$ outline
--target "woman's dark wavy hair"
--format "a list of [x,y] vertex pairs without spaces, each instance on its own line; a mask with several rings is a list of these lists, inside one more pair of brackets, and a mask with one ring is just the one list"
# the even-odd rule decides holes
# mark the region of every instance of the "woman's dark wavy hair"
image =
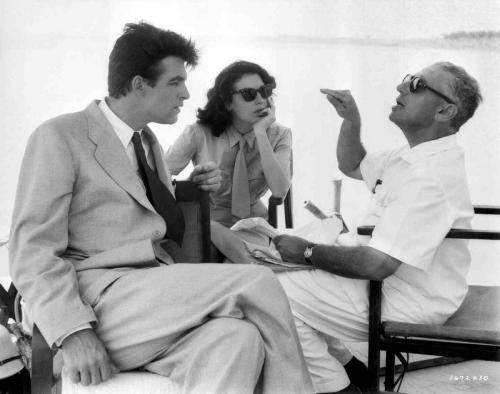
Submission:
[[259,75],[264,84],[272,84],[275,88],[276,84],[275,79],[263,68],[259,65],[248,61],[236,61],[225,68],[219,73],[215,80],[214,86],[208,90],[207,95],[208,101],[203,109],[199,108],[197,112],[197,117],[200,123],[209,127],[214,135],[218,137],[222,134],[231,123],[232,119],[232,112],[226,108],[226,105],[232,101],[233,91],[235,83],[245,75],[251,74],[255,74]]

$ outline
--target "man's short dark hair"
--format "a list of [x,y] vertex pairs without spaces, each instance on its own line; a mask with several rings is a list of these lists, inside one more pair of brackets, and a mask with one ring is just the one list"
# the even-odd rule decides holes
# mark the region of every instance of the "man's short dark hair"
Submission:
[[451,88],[457,100],[457,105],[458,109],[457,114],[451,121],[451,126],[457,130],[469,119],[472,117],[479,104],[482,100],[482,97],[479,86],[476,80],[465,71],[465,69],[450,62],[439,62],[435,64],[442,70],[451,74],[454,78]]
[[146,79],[150,86],[155,86],[158,78],[164,71],[160,65],[161,60],[169,56],[181,57],[189,66],[195,66],[198,61],[198,52],[193,42],[174,32],[161,29],[144,22],[137,23],[130,23],[125,25],[123,34],[118,38],[109,57],[108,80],[108,95],[115,98],[126,95],[131,89],[131,80],[138,75]]

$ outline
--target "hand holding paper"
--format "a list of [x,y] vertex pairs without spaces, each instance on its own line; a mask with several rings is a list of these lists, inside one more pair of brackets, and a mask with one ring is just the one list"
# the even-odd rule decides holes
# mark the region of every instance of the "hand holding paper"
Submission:
[[266,236],[272,239],[281,233],[277,229],[271,226],[264,218],[260,217],[254,217],[250,218],[242,219],[235,223],[230,229],[234,231],[245,230],[252,230],[258,233]]
[[[256,264],[262,264],[268,266],[275,271],[299,269],[307,269],[314,268],[305,261],[303,255],[305,247],[311,243],[334,244],[342,230],[342,221],[336,217],[329,217],[323,220],[315,221],[296,229],[289,229],[279,230],[274,228],[264,219],[260,217],[242,219],[231,227],[233,237],[240,233],[245,233],[251,232],[272,239],[273,243],[268,246],[259,245],[244,239],[242,234],[242,242],[250,258],[254,260]],[[283,233],[289,233],[285,236]],[[235,241],[230,243],[234,245]]]
[[306,240],[297,236],[287,235],[280,235],[272,239],[283,260],[289,262],[301,264],[308,265],[304,257],[304,251],[306,247],[311,243]]

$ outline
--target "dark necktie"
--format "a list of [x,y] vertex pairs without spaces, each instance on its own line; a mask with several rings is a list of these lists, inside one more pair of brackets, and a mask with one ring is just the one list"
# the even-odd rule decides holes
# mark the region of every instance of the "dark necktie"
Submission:
[[181,247],[185,228],[185,224],[183,212],[169,190],[161,181],[156,174],[150,167],[147,162],[144,149],[142,145],[140,134],[139,132],[134,132],[132,138],[134,148],[138,161],[139,172],[146,188],[146,193],[148,198],[157,212],[162,216],[166,223],[167,227],[167,232],[166,236],[174,241]]

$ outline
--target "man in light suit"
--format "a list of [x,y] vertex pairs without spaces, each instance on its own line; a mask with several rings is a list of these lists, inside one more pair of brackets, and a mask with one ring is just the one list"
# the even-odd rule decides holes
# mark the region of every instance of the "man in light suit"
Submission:
[[[11,230],[10,253],[11,274],[14,282],[27,304],[27,310],[49,344],[61,348],[65,369],[74,383],[97,384],[109,378],[114,371],[141,368],[170,377],[188,392],[253,392],[259,380],[263,393],[304,393],[313,391],[285,294],[271,271],[261,267],[214,264],[160,264],[173,261],[160,246],[160,241],[175,228],[167,228],[168,219],[158,213],[149,199],[147,182],[138,174],[144,162],[137,150],[137,136],[147,164],[173,195],[170,174],[163,161],[161,147],[147,123],[173,124],[188,95],[185,66],[197,64],[197,52],[192,42],[175,33],[141,23],[127,25],[123,34],[117,41],[110,56],[108,81],[109,97],[91,103],[84,111],[63,115],[45,122],[30,136],[21,169]],[[220,175],[214,164],[193,169],[192,179],[207,191],[219,187]]]

